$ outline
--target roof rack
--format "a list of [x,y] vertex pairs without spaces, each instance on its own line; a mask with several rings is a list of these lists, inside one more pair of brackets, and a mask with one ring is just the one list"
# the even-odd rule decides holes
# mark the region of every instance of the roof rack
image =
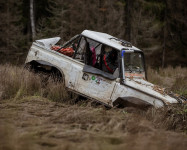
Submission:
[[112,40],[113,40],[113,39],[117,41],[119,41],[117,42],[123,46],[128,47],[132,47],[132,44],[130,42],[120,39],[113,37],[108,39]]

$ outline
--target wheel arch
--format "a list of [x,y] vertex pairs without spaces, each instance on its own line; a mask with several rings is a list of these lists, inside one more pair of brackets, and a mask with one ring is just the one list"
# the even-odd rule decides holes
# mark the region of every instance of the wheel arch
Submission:
[[149,103],[141,99],[134,97],[121,97],[117,98],[113,103],[113,106],[120,107],[134,107],[142,109],[146,109],[153,106],[154,105],[152,105]]
[[29,68],[29,70],[33,70],[35,72],[41,71],[47,73],[52,72],[56,73],[58,72],[60,73],[60,77],[62,77],[65,82],[65,75],[62,69],[61,69],[57,66],[51,63],[41,60],[33,60],[29,62],[28,61],[25,65],[25,68]]

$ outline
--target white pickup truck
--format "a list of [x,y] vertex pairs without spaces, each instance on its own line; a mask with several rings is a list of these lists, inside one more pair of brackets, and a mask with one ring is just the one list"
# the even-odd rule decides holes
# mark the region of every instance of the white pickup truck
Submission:
[[25,64],[28,65],[34,69],[46,72],[55,72],[59,74],[59,78],[63,78],[66,88],[87,98],[95,100],[112,107],[115,106],[140,106],[144,107],[153,106],[158,108],[171,103],[178,103],[183,101],[169,96],[163,89],[147,81],[146,80],[146,72],[143,52],[128,42],[117,38],[105,33],[97,32],[88,30],[84,30],[80,35],[77,35],[63,45],[59,46],[55,45],[60,39],[59,37],[39,40],[33,43],[29,51]]

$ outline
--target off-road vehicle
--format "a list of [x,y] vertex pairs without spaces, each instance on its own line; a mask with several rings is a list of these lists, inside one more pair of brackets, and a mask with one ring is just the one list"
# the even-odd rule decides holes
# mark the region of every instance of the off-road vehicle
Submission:
[[100,102],[112,107],[117,105],[124,106],[132,105],[161,107],[168,104],[182,102],[182,100],[177,98],[172,97],[167,94],[164,89],[157,86],[147,81],[145,64],[143,51],[134,46],[129,42],[112,36],[108,34],[88,30],[84,30],[80,35],[77,35],[61,46],[55,45],[60,39],[60,37],[38,40],[33,43],[29,51],[25,64],[28,65],[35,70],[51,73],[49,72],[58,73],[59,78],[63,78],[65,87],[70,90],[83,96]]

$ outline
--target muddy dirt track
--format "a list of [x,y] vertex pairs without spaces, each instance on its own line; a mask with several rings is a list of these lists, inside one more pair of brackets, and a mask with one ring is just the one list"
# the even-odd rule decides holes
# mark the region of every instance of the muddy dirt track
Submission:
[[95,150],[105,150],[124,149],[147,150],[185,150],[187,146],[187,135],[181,132],[167,131],[165,129],[155,128],[154,124],[141,115],[142,112],[135,113],[133,112],[129,113],[123,109],[113,109],[107,110],[102,107],[94,107],[87,105],[88,106],[80,105],[71,105],[60,103],[52,102],[46,99],[38,97],[28,97],[21,100],[16,100],[0,101],[0,149],[5,150],[17,149],[22,150],[44,149],[71,150],[88,150],[86,149]]

